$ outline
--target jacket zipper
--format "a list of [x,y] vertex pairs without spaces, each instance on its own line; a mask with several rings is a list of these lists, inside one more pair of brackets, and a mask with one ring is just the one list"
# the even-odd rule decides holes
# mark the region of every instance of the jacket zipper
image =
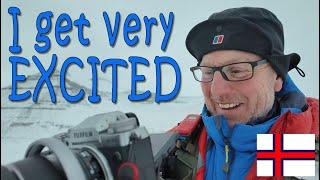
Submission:
[[232,155],[230,158],[230,156],[232,152],[232,147],[230,145],[229,141],[225,138],[224,137],[225,147],[224,146],[225,154],[225,162],[223,166],[223,170],[226,174],[226,178],[227,180],[231,178],[229,176],[230,174],[230,169],[233,157]]

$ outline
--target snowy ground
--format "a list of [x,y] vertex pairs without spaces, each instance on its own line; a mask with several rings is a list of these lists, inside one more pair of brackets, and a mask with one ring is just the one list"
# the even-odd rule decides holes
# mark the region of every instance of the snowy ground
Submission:
[[61,132],[67,131],[65,130],[76,125],[86,118],[93,115],[118,110],[125,112],[132,112],[136,114],[140,121],[140,125],[146,127],[148,131],[152,133],[157,132],[163,132],[171,128],[186,117],[189,114],[196,113],[198,114],[202,108],[202,97],[183,97],[168,103],[157,104],[152,100],[144,102],[133,103],[128,101],[127,94],[119,94],[118,104],[112,104],[110,100],[104,99],[99,105],[85,104],[77,104],[53,110],[52,109],[30,110],[20,111],[22,110],[15,110],[1,109],[1,164],[7,164],[22,159],[26,149],[30,143],[40,138],[49,137]]

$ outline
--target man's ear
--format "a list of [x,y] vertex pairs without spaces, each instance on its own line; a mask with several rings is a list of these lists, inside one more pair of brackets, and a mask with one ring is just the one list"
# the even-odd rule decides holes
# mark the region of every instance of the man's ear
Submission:
[[282,88],[283,82],[282,78],[278,75],[275,82],[274,88],[275,92],[279,92]]

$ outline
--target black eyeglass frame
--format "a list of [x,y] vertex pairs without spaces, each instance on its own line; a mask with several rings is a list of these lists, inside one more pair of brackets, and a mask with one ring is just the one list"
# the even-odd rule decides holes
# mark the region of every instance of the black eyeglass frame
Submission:
[[[256,66],[268,63],[267,59],[261,59],[261,60],[250,62],[241,62],[233,63],[217,67],[203,66],[198,66],[190,67],[190,70],[193,74],[195,80],[199,82],[205,82],[203,83],[211,82],[213,79],[214,73],[218,70],[226,81],[231,81],[235,82],[248,80],[252,78],[254,74],[254,69]],[[245,79],[237,80],[230,80],[227,76],[222,70],[224,67],[236,64],[241,64],[243,63],[247,63],[251,65],[252,69],[252,75],[249,77]],[[197,79],[195,73],[193,72],[197,69],[201,68],[202,67],[211,68],[213,72],[213,73],[212,77],[210,81],[201,81]]]

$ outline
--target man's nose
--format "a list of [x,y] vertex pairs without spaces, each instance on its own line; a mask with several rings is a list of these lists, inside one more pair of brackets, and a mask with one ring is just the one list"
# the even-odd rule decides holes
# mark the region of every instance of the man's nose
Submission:
[[231,90],[232,89],[231,84],[233,82],[229,81],[228,81],[222,76],[221,72],[217,71],[214,75],[211,84],[211,90],[213,94],[219,95],[228,94]]

